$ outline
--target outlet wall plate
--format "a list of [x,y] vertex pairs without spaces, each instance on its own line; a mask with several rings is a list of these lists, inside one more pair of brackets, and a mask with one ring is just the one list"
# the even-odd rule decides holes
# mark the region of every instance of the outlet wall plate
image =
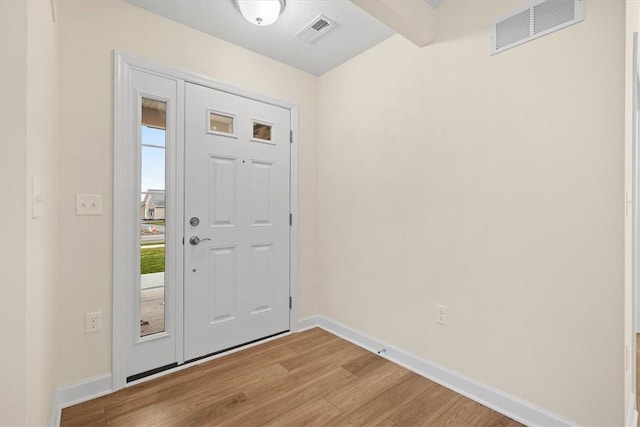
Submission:
[[443,325],[448,325],[448,307],[443,305],[436,305],[436,323]]
[[86,313],[85,318],[85,333],[93,333],[101,331],[102,327],[101,317],[101,313],[99,310],[98,312]]

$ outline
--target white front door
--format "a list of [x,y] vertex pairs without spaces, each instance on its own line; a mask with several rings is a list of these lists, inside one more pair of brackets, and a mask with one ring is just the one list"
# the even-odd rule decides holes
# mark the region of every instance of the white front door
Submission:
[[289,287],[290,177],[290,144],[291,112],[287,109],[225,92],[187,83],[185,97],[184,260],[184,360],[190,360],[289,330],[290,291]]

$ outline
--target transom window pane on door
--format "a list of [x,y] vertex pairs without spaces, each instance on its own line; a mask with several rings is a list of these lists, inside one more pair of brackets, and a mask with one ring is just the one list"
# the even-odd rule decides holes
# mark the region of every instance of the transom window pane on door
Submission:
[[209,112],[209,130],[213,132],[219,133],[234,134],[234,120],[233,116],[224,115],[219,113],[213,112]]
[[264,123],[257,122],[253,121],[253,138],[265,141],[272,141],[272,125]]
[[164,289],[165,253],[166,195],[165,187],[166,139],[166,102],[143,98],[140,133],[141,138],[140,157],[140,207],[139,211],[140,233],[140,271],[141,275],[140,286],[140,338],[165,331]]

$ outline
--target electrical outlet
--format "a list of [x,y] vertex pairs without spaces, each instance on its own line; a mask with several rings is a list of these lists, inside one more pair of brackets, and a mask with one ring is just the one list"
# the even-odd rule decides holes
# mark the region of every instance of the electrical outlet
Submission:
[[436,323],[447,326],[448,324],[448,307],[443,305],[436,305]]
[[85,318],[85,333],[94,333],[102,330],[101,312],[99,310],[98,312],[86,313]]

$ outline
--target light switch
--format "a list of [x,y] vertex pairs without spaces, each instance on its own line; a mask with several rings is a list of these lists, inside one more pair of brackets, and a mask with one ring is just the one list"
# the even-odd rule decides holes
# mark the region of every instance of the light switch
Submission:
[[102,215],[102,203],[100,194],[76,194],[76,215]]
[[39,178],[37,176],[33,176],[32,179],[32,218],[35,219],[39,218],[40,216],[41,205],[43,201],[43,196],[41,190],[41,186]]

